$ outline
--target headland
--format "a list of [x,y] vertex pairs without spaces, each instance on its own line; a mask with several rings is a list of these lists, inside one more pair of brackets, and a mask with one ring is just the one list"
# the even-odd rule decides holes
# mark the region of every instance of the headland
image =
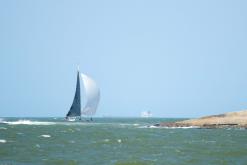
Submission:
[[155,126],[162,127],[187,127],[206,128],[247,128],[247,110],[243,110],[243,111],[230,112],[222,114],[216,115],[207,116],[195,119],[184,120],[175,122],[165,122],[157,124],[155,124]]

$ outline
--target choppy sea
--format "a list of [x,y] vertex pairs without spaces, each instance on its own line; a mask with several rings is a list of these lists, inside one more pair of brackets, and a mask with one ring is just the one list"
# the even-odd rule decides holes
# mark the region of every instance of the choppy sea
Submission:
[[97,165],[236,165],[247,165],[247,130],[243,129],[207,129],[185,128],[164,128],[148,127],[149,125],[161,122],[179,120],[177,119],[155,118],[95,118],[93,122],[67,122],[62,118],[0,118],[0,165],[31,165],[35,164],[40,165]]

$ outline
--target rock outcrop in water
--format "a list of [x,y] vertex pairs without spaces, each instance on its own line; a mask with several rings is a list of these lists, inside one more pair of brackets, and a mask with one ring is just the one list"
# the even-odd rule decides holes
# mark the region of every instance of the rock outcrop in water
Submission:
[[165,122],[158,124],[154,125],[156,126],[163,127],[189,127],[208,128],[247,128],[247,110],[245,110],[243,111],[231,112],[223,114],[208,116],[203,117],[196,119],[192,119],[175,122]]

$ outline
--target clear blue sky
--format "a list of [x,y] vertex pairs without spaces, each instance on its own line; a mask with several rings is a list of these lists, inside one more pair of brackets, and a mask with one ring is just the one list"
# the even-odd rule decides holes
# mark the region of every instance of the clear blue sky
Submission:
[[65,116],[72,102],[75,90],[76,76],[76,66],[80,65],[80,71],[90,75],[97,81],[101,90],[101,100],[98,111],[96,116],[139,116],[141,111],[150,110],[154,116],[163,117],[196,117],[204,115],[247,109],[247,1],[231,0],[135,0],[87,0],[21,0],[0,0],[0,116]]

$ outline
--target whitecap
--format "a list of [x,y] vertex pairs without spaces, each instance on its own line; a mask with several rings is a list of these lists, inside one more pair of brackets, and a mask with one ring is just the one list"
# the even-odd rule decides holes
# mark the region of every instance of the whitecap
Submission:
[[154,126],[152,125],[147,128],[160,128],[158,126]]
[[152,128],[165,129],[190,129],[201,128],[199,126],[195,126],[181,127],[168,127],[156,126],[153,125],[149,126],[142,126],[137,128]]
[[152,126],[141,126],[137,128],[162,128],[160,127],[159,127],[151,125]]
[[0,139],[0,143],[5,143],[8,142],[4,139]]
[[9,125],[53,125],[57,123],[52,122],[42,122],[38,121],[24,120],[20,120],[16,121],[7,121],[1,122]]
[[52,136],[49,135],[39,135],[42,137],[48,138]]
[[8,128],[2,127],[0,127],[0,131],[2,128],[2,130],[6,130]]
[[118,139],[117,142],[120,143],[123,141],[120,139]]
[[18,132],[15,134],[22,135],[25,133],[19,132]]
[[[132,126],[136,124],[126,123],[119,123],[120,126]],[[114,122],[113,124],[115,124]]]
[[109,142],[111,140],[107,139],[104,139],[104,142]]

